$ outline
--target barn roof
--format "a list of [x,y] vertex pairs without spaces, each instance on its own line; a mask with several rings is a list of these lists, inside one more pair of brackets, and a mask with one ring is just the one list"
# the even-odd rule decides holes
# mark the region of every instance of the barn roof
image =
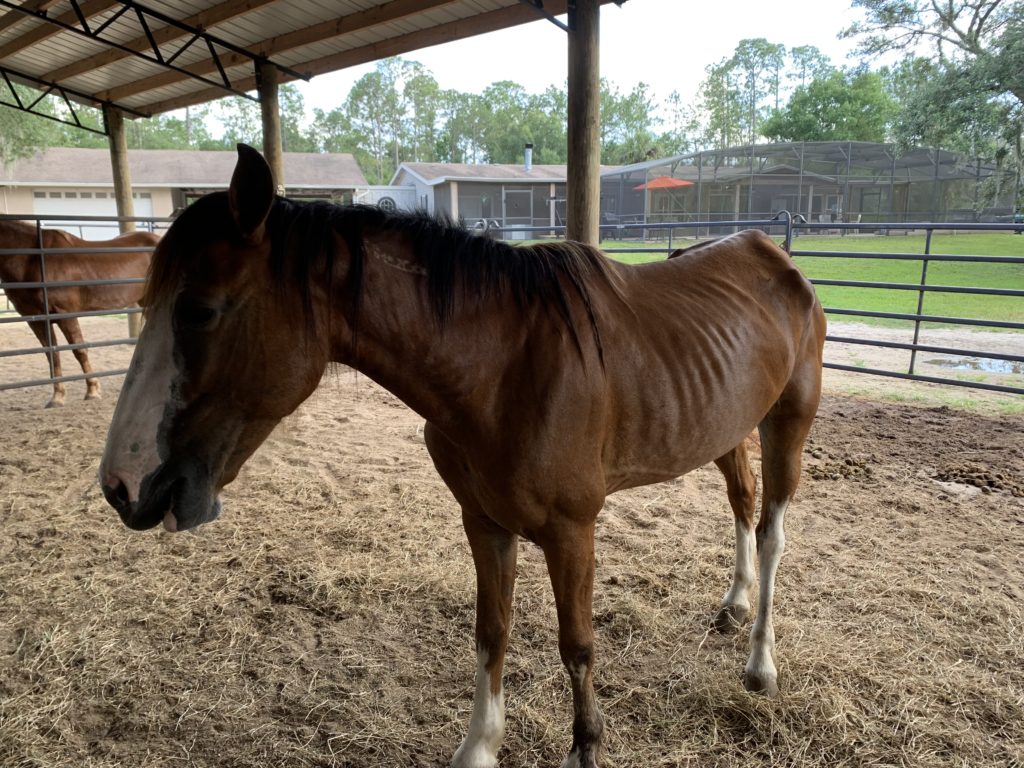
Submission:
[[[342,4],[329,0],[147,0],[143,3],[112,0],[0,0],[0,76],[39,88],[49,88],[69,102],[116,106],[130,115],[147,116],[255,90],[257,65],[263,59],[278,68],[280,82],[304,78],[565,13],[569,0],[348,0]],[[0,101],[26,108],[5,84],[0,81]]]
[[[236,151],[142,150],[128,150],[129,162],[135,186],[205,188],[223,188],[233,172],[237,159]],[[112,186],[113,180],[109,151],[105,149],[64,148],[51,148],[14,162],[0,170],[0,184],[10,186],[43,186],[47,185]],[[289,187],[313,189],[343,189],[367,186],[367,182],[352,154],[285,153],[283,157]]]

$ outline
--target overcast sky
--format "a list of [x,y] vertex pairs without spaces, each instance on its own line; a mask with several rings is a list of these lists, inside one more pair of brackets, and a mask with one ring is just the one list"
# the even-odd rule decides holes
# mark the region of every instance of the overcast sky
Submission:
[[[648,83],[657,102],[661,102],[674,90],[693,100],[706,66],[731,55],[740,39],[762,37],[790,48],[803,45],[816,45],[838,65],[857,63],[846,59],[853,42],[837,38],[839,31],[860,16],[848,0],[784,0],[773,4],[762,0],[719,0],[715,2],[693,2],[689,0],[628,0],[620,7],[612,4],[601,7],[601,75],[627,92],[640,82]],[[549,85],[563,86],[567,76],[566,33],[545,19],[519,27],[407,53],[402,58],[418,61],[430,69],[441,87],[477,93],[493,82],[506,79],[520,83],[531,93],[540,93]],[[298,83],[310,113],[314,107],[327,111],[340,106],[354,81],[374,68],[371,64],[313,78],[310,83]]]

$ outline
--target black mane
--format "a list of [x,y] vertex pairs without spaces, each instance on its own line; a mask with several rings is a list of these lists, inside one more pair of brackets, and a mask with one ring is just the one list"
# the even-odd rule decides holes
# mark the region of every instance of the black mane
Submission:
[[[366,205],[338,205],[322,201],[300,202],[277,198],[267,220],[273,270],[279,286],[297,290],[309,317],[312,306],[311,278],[317,273],[333,279],[335,234],[343,239],[350,254],[348,320],[356,331],[362,295],[362,277],[366,238],[379,233],[394,233],[408,238],[417,267],[425,270],[429,300],[439,329],[445,327],[452,318],[456,298],[462,290],[479,299],[510,294],[519,307],[537,304],[552,307],[569,326],[579,347],[580,339],[571,308],[570,292],[576,293],[586,310],[599,354],[602,347],[588,286],[595,280],[617,292],[616,281],[606,258],[595,248],[572,242],[543,243],[531,246],[516,246],[473,234],[449,218],[418,212],[393,212]],[[224,232],[232,222],[225,194],[210,194],[185,210],[165,237],[152,263],[147,301],[174,287],[186,265],[175,262],[184,254],[193,254],[212,232]]]

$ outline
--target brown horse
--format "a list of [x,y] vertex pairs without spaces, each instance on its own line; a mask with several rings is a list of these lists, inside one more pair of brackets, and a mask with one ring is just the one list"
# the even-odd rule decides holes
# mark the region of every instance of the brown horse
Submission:
[[[0,249],[36,249],[35,253],[0,254],[0,284],[44,282],[38,250],[81,248],[93,249],[134,247],[135,251],[55,253],[45,253],[45,282],[107,280],[145,277],[154,247],[159,240],[157,234],[141,231],[127,233],[111,240],[89,241],[58,229],[41,229],[22,221],[0,220]],[[5,288],[5,293],[17,311],[24,316],[125,308],[138,306],[144,287],[141,283],[47,287],[45,294],[42,288]],[[55,378],[63,376],[59,352],[50,345],[56,345],[55,325],[60,328],[69,344],[76,345],[84,342],[78,317],[55,319],[48,329],[45,320],[35,320],[28,323],[52,361],[52,371]],[[53,385],[53,396],[47,407],[64,405],[65,383],[56,380]],[[74,348],[73,352],[86,376],[93,371],[85,348]],[[101,396],[98,378],[86,378],[86,400]]]
[[[595,521],[608,492],[673,478],[713,460],[724,473],[737,530],[736,570],[714,624],[731,631],[749,614],[756,538],[760,560],[760,595],[743,682],[749,690],[773,695],[777,690],[772,613],[774,578],[784,545],[783,516],[799,480],[802,447],[819,403],[824,316],[811,286],[781,249],[760,232],[740,233],[667,261],[637,266],[614,264],[594,248],[572,243],[511,247],[426,216],[276,199],[269,168],[256,151],[242,145],[228,193],[209,194],[182,213],[157,248],[146,299],[147,320],[113,417],[99,476],[106,497],[133,530],[162,524],[170,531],[192,528],[220,515],[219,492],[275,426],[315,389],[329,360],[347,363],[379,382],[426,419],[425,440],[435,466],[459,503],[477,572],[476,690],[468,734],[452,761],[458,768],[494,765],[504,730],[503,668],[520,536],[538,544],[545,556],[557,606],[560,654],[570,678],[574,704],[573,745],[564,766],[597,766],[604,725],[593,690],[594,638],[591,619]],[[760,518],[754,530],[754,481],[743,440],[756,425],[761,433],[764,490]]]

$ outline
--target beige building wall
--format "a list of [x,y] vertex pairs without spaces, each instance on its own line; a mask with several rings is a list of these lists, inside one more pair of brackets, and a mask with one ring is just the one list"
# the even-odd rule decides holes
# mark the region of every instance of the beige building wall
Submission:
[[[86,188],[48,184],[37,187],[16,186],[0,186],[0,214],[29,215],[38,213],[35,206],[34,192],[40,189],[47,190],[55,190],[105,192],[109,200],[113,201],[113,188]],[[165,188],[156,188],[134,187],[133,192],[137,194],[145,193],[149,194],[152,202],[152,216],[159,218],[170,217],[174,211],[172,190]],[[84,215],[96,215],[94,209]]]
[[0,187],[0,213],[17,214],[28,214],[32,213],[33,207],[32,189],[21,187]]

